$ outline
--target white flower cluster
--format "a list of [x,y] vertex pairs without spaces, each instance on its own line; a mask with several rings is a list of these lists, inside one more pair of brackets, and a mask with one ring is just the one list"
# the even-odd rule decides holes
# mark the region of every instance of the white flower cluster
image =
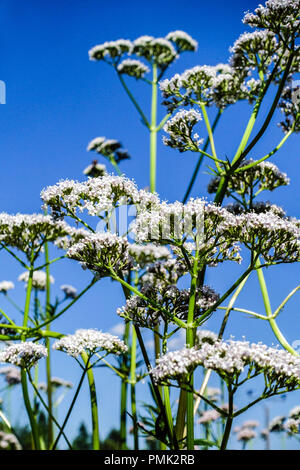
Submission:
[[200,139],[197,133],[193,134],[193,128],[198,122],[202,120],[202,115],[198,112],[193,109],[187,110],[183,110],[178,112],[170,119],[166,123],[163,128],[165,132],[169,134],[169,138],[163,137],[164,144],[173,148],[177,148],[181,152],[190,150],[194,151],[198,151],[198,147],[203,143],[203,139]]
[[221,416],[219,412],[213,409],[214,410],[207,410],[203,411],[199,420],[198,421],[199,424],[201,424],[205,425],[217,420]]
[[135,244],[129,245],[128,249],[130,255],[139,266],[143,267],[148,264],[153,263],[159,260],[167,260],[171,258],[171,253],[166,247],[149,243],[145,245]]
[[285,416],[277,416],[273,418],[269,424],[268,428],[269,432],[280,432],[284,431],[284,423],[286,419]]
[[0,450],[7,450],[18,451],[22,450],[22,447],[16,436],[14,434],[3,431],[0,431]]
[[65,285],[61,285],[60,288],[64,293],[67,298],[76,298],[77,294],[77,289],[71,285],[63,284]]
[[184,377],[190,372],[200,365],[207,369],[215,370],[222,377],[230,381],[237,377],[248,367],[248,380],[256,374],[263,373],[270,392],[273,394],[283,389],[292,390],[300,387],[300,358],[294,356],[286,351],[268,347],[260,343],[256,344],[245,341],[218,341],[211,344],[204,342],[197,346],[192,348],[185,348],[181,350],[168,353],[158,359],[156,367],[151,372],[156,382],[160,382],[169,379],[179,379]]
[[13,282],[9,281],[5,281],[5,280],[0,282],[0,292],[7,293],[8,290],[14,289],[15,286]]
[[94,150],[94,151],[105,156],[109,156],[115,152],[115,151],[121,147],[121,143],[118,141],[114,139],[107,139],[104,137],[95,137],[88,145],[87,150],[90,151]]
[[185,32],[180,30],[176,30],[171,32],[167,34],[166,39],[174,43],[177,48],[178,52],[189,51],[196,51],[198,47],[198,45],[197,41],[192,38],[189,34]]
[[240,441],[247,442],[253,439],[257,436],[257,433],[252,429],[248,427],[245,427],[238,432],[237,436],[237,440]]
[[173,46],[171,42],[164,38],[155,38],[151,36],[144,35],[136,39],[133,43],[133,47],[132,52],[138,56],[143,57],[150,62],[155,62],[158,66],[162,68],[166,68],[170,64],[178,57],[177,53]]
[[300,406],[298,406],[300,405],[296,406],[290,410],[289,415],[290,418],[299,419],[300,419]]
[[4,367],[0,368],[0,375],[4,375],[5,376],[5,380],[10,386],[19,384],[21,381],[21,376],[19,368],[11,366],[6,366],[8,367]]
[[131,59],[125,59],[118,65],[117,69],[120,74],[125,74],[132,77],[137,78],[135,79],[143,78],[145,74],[150,72],[150,71],[149,67],[144,64],[139,60]]
[[251,33],[244,33],[235,41],[234,45],[230,48],[230,52],[233,54],[230,60],[231,66],[242,71],[240,72],[246,73],[253,69],[259,68],[263,73],[267,73],[270,65],[277,59],[278,47],[278,43],[275,34],[266,30],[261,31],[255,31]]
[[98,215],[103,211],[110,211],[119,204],[133,204],[140,205],[145,208],[149,205],[157,204],[158,199],[156,195],[142,190],[139,191],[135,183],[128,178],[111,175],[106,175],[101,177],[91,178],[84,182],[79,182],[72,180],[63,180],[53,186],[49,186],[41,192],[41,197],[45,204],[50,206],[53,212],[62,216],[77,212],[78,208],[82,213],[85,209],[92,216]]
[[[278,187],[281,186],[289,185],[290,181],[286,173],[281,172],[275,164],[268,161],[263,161],[251,167],[242,171],[244,172],[232,173],[228,178],[228,182],[226,195],[229,196],[234,192],[238,194],[246,195],[250,195],[253,190],[253,187],[258,185],[258,189],[272,191]],[[209,194],[217,192],[220,181],[220,177],[215,177],[210,182],[207,189]],[[256,163],[251,159],[242,161],[239,167],[243,168],[251,164]]]
[[128,243],[126,238],[117,236],[118,235],[108,232],[102,233],[88,234],[81,242],[71,245],[67,252],[67,256],[80,262],[83,268],[92,270],[96,272],[99,277],[109,276],[111,267],[118,272],[127,269],[131,266],[131,259],[128,250]]
[[255,9],[255,13],[247,13],[243,20],[244,23],[250,25],[251,27],[264,28],[277,34],[282,35],[285,39],[289,39],[299,32],[299,26],[300,4],[299,0],[267,0],[265,6],[261,5]]
[[123,73],[140,78],[150,69],[137,60],[125,59],[120,65],[120,60],[123,55],[134,55],[145,58],[150,63],[156,63],[163,71],[177,58],[179,53],[186,51],[195,51],[197,48],[197,42],[188,34],[183,31],[172,31],[164,38],[156,38],[152,36],[146,35],[141,36],[132,42],[128,40],[121,39],[107,42],[97,45],[90,49],[88,57],[92,60],[103,60],[118,68],[119,73]]
[[42,345],[30,341],[16,344],[9,346],[4,350],[0,352],[0,362],[9,363],[17,366],[29,368],[36,364],[40,359],[47,356],[47,349]]
[[185,206],[179,202],[170,204],[163,202],[151,211],[140,211],[133,225],[133,230],[139,242],[152,241],[159,241],[163,243],[169,243],[178,246],[188,237],[198,238],[198,251],[204,262],[212,266],[227,259],[241,261],[238,242],[249,249],[254,250],[263,256],[268,263],[293,262],[299,260],[300,246],[300,229],[298,220],[284,218],[273,211],[258,213],[253,212],[236,215],[225,209],[200,199],[192,199]]
[[79,329],[72,335],[68,335],[55,342],[53,346],[53,349],[65,352],[69,355],[76,358],[84,352],[88,352],[91,355],[101,351],[118,355],[126,353],[128,349],[124,342],[116,336],[93,329]]
[[86,167],[83,172],[84,175],[91,177],[97,177],[106,175],[106,173],[107,173],[105,164],[99,164],[97,160],[93,160],[91,164]]
[[55,220],[49,215],[35,214],[28,215],[24,214],[11,215],[6,213],[0,213],[0,242],[9,246],[14,247],[25,253],[30,260],[32,250],[34,250],[36,257],[46,241],[54,242],[60,237],[67,235],[69,232],[69,227],[65,222],[61,221]]
[[[235,228],[237,223],[235,216],[225,209],[215,205],[207,203],[204,199],[190,199],[185,205],[177,201],[170,204],[163,202],[152,210],[145,211],[141,211],[132,225],[132,229],[136,236],[137,241],[141,242],[148,241],[158,241],[162,243],[169,243],[178,246],[184,240],[190,238],[194,239],[198,238],[198,244],[199,256],[203,258],[203,262],[207,263],[212,266],[227,259],[234,260],[240,262],[239,248],[236,242],[238,239],[231,236],[232,228]],[[190,245],[184,243],[183,246],[190,255],[189,250]],[[175,254],[179,255],[178,249]]]
[[[125,306],[117,310],[118,315],[128,320],[141,327],[152,327],[160,323],[161,319],[167,322],[174,322],[176,318],[183,320],[187,320],[190,296],[190,289],[179,289],[174,285],[165,285],[159,290],[155,285],[144,282],[140,291],[153,302],[157,305],[157,309],[153,309],[151,304],[137,295],[130,297],[127,301]],[[196,293],[195,310],[194,314],[195,318],[201,315],[214,305],[218,300],[219,296],[213,289],[205,285],[196,289]],[[210,343],[210,337],[206,340]]]
[[[213,344],[218,340],[218,335],[213,332],[209,330],[198,329],[196,333],[196,344],[202,344],[206,342],[206,343]],[[214,301],[215,302],[219,299],[215,298]]]
[[124,39],[120,39],[115,41],[108,41],[102,44],[95,46],[89,50],[89,56],[90,60],[106,60],[108,57],[114,60],[117,59],[125,53],[131,53],[133,45],[131,41]]
[[223,108],[241,99],[247,99],[251,101],[256,94],[260,83],[252,80],[246,80],[246,76],[235,69],[228,64],[219,64],[215,66],[202,65],[193,67],[180,74],[176,74],[170,79],[166,79],[160,82],[160,88],[164,97],[168,99],[163,102],[171,113],[179,105],[186,106],[192,104],[190,100],[204,103],[209,106],[213,103],[219,108]]
[[[42,291],[46,289],[47,277],[46,272],[45,272],[41,270],[36,270],[38,271],[33,271],[32,283],[32,287],[38,290]],[[26,283],[25,287],[27,287],[29,278],[29,271],[25,271],[25,272],[19,275],[18,280]],[[54,283],[54,279],[52,275],[50,275],[49,278],[50,283],[52,284]]]
[[284,426],[285,429],[289,435],[296,434],[298,434],[300,429],[300,419],[290,418],[288,418]]

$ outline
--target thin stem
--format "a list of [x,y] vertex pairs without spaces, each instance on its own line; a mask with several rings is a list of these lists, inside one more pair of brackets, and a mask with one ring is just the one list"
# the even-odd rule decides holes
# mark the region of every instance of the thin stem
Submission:
[[32,410],[28,391],[27,378],[26,371],[23,367],[21,370],[21,382],[22,388],[23,398],[28,416],[31,428],[32,435],[33,441],[33,448],[34,450],[38,450],[40,449],[40,445],[39,434],[37,425],[33,410]]
[[203,115],[207,130],[210,143],[210,145],[214,159],[216,163],[216,166],[219,171],[221,171],[221,168],[219,164],[218,165],[219,160],[218,160],[215,148],[215,144],[214,141],[212,128],[211,128],[209,119],[207,114],[206,107],[204,103],[200,103],[200,107]]
[[228,442],[230,435],[233,419],[233,393],[230,385],[229,384],[228,389],[228,414],[226,422],[226,424],[221,445],[220,450],[226,450]]
[[150,139],[150,190],[153,194],[156,189],[156,165],[157,143],[157,125],[156,121],[157,117],[157,67],[156,63],[153,63],[153,73],[152,90],[151,113]]
[[90,393],[91,408],[92,424],[92,434],[93,450],[100,450],[100,443],[99,426],[98,409],[96,389],[95,385],[94,376],[92,368],[89,364],[89,358],[85,351],[81,355],[83,361],[85,365],[85,369],[87,374],[88,381]]
[[[194,313],[196,301],[196,294],[198,275],[198,259],[199,255],[197,246],[196,250],[191,277],[190,295],[187,320],[186,339],[186,343],[188,347],[192,348],[194,345],[195,330],[194,327]],[[194,450],[194,395],[192,391],[187,392],[187,450]],[[193,387],[193,372],[191,372],[188,377],[188,382],[191,387]]]
[[285,135],[278,145],[270,152],[266,155],[260,159],[253,162],[243,167],[240,167],[235,170],[235,174],[236,173],[242,172],[251,168],[271,157],[273,155],[278,151],[294,131],[294,125]]
[[132,330],[131,346],[130,371],[130,376],[131,398],[131,410],[133,421],[134,450],[139,450],[138,431],[137,421],[136,402],[136,360],[137,338],[136,331],[133,325]]
[[[182,201],[184,205],[185,204],[189,197],[191,192],[197,176],[200,168],[203,161],[204,155],[200,155],[200,156],[196,165],[191,179],[186,192]],[[217,125],[222,114],[222,110],[220,108],[215,118],[211,128],[211,129],[213,133]],[[210,140],[208,136],[207,138],[204,145],[202,150],[205,151],[207,150]]]
[[[46,339],[46,346],[48,353],[46,360],[46,366],[47,388],[47,395],[49,412],[48,417],[48,447],[51,448],[53,441],[53,425],[51,416],[53,415],[52,408],[53,408],[52,393],[51,370],[51,348],[50,339],[48,336]],[[50,306],[50,275],[49,258],[49,254],[48,243],[45,243],[45,252],[46,274],[46,307],[45,305],[46,318],[48,321],[51,317]],[[50,321],[46,326],[46,331],[48,332],[51,330]]]
[[[265,308],[266,314],[268,318],[269,323],[276,337],[280,343],[283,347],[285,349],[294,355],[299,356],[299,355],[291,346],[283,335],[278,326],[273,316],[268,292],[264,276],[262,269],[257,269],[257,274],[259,282]],[[259,258],[258,258],[255,265],[259,268],[261,266]]]
[[[127,412],[127,403],[128,383],[127,381],[128,377],[124,376],[121,383],[121,392],[120,415],[120,432],[121,446],[121,450],[127,450],[127,442],[126,444],[127,436],[126,422]],[[130,330],[130,324],[128,321],[125,325],[125,330],[123,340],[127,346],[128,342]],[[127,371],[127,359],[125,356],[123,360],[123,364]]]
[[[40,448],[40,443],[37,425],[34,414],[33,409],[32,411],[28,390],[26,370],[22,368],[21,371],[21,382],[24,402],[31,428],[34,449],[39,450]],[[31,263],[29,271],[28,282],[27,284],[23,323],[23,328],[27,328],[28,321],[32,288],[33,272],[33,251],[31,257]],[[21,341],[25,341],[25,337],[23,336]]]
[[[38,389],[34,383],[31,376],[29,371],[28,370],[28,375],[29,381],[31,384],[35,392],[35,393],[50,416],[52,420],[58,428],[58,429],[62,429],[61,428],[58,422],[54,416],[50,411],[50,410],[40,393]],[[63,431],[62,430],[62,434],[70,450],[72,450],[72,447],[67,437]]]
[[150,128],[150,125],[146,117],[141,108],[133,96],[131,92],[125,82],[121,74],[117,72],[118,77],[122,85],[128,96],[132,102],[136,109],[140,115],[144,124],[145,124],[148,129]]
[[86,369],[85,368],[81,376],[80,380],[73,398],[64,421],[60,429],[60,431],[54,443],[51,448],[51,450],[55,450],[56,448],[63,431],[64,431],[66,425],[70,416],[81,388],[86,373]]

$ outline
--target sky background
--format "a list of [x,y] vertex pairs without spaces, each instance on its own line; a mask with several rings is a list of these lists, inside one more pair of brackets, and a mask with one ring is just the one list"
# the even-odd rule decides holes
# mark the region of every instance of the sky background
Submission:
[[[219,1],[209,2],[168,0],[147,2],[114,0],[114,2],[73,0],[37,1],[0,0],[0,42],[1,48],[0,77],[6,84],[6,104],[0,106],[1,210],[10,213],[29,213],[41,211],[40,190],[64,178],[83,179],[82,171],[94,157],[85,150],[88,142],[99,135],[120,140],[133,158],[122,165],[122,170],[142,188],[149,185],[149,165],[148,134],[110,67],[103,63],[88,61],[88,50],[96,44],[121,38],[133,40],[143,34],[161,37],[174,30],[184,30],[199,42],[198,52],[184,54],[167,71],[166,78],[196,65],[214,65],[228,60],[228,49],[246,28],[241,20],[245,11],[255,9],[257,1]],[[53,326],[54,330],[70,333],[81,327],[118,331],[120,320],[114,311],[124,303],[121,289],[107,279],[98,284]],[[161,134],[158,138],[158,163],[157,190],[161,197],[170,201],[181,200],[193,171],[197,156],[192,153],[183,154],[162,145]],[[298,147],[293,135],[272,160],[291,177],[291,186],[263,196],[284,207],[290,215],[299,216],[299,192]],[[232,158],[250,114],[249,104],[242,103],[227,110],[216,132],[216,146],[219,156]],[[119,400],[119,381],[109,372],[101,370],[96,374],[99,393],[101,429],[102,438],[113,426],[118,426]],[[273,307],[277,307],[283,299],[298,283],[299,271],[296,265],[273,268],[265,272]],[[226,330],[240,339],[244,334],[248,340],[263,341],[270,345],[275,341],[268,324],[234,313]],[[92,275],[82,271],[79,265],[71,261],[63,261],[53,267],[52,274],[56,278],[52,296],[60,295],[59,285],[69,283],[81,290],[89,281]],[[279,325],[290,342],[300,339],[298,299],[293,298],[279,319]],[[223,292],[238,275],[240,268],[228,263],[217,270],[210,269],[206,281],[219,292]],[[272,120],[272,125],[250,157],[257,158],[266,154],[281,140],[282,134],[276,124],[280,118],[279,114]],[[75,362],[60,353],[56,353],[53,362],[53,374],[77,382],[80,372]],[[256,278],[254,274],[237,303],[241,306],[264,313]],[[72,424],[69,428],[71,435],[82,419],[89,425],[88,395],[85,388],[74,411]],[[298,404],[298,391],[287,400],[277,399],[268,401],[272,416],[287,413],[291,406]],[[136,83],[134,79],[127,80],[146,113],[150,111],[150,88]],[[15,282],[22,269],[2,253],[1,277]],[[205,197],[209,177],[207,168],[203,166],[192,195]],[[16,393],[12,405],[12,414],[22,421],[20,395]],[[21,306],[24,301],[24,286],[17,282],[13,297]],[[206,326],[217,331],[222,316],[216,313]],[[259,404],[247,417],[262,416],[263,407]],[[71,397],[69,392],[59,412],[61,418]],[[141,384],[138,389],[138,400],[142,400],[146,385]],[[1,307],[12,313],[11,307],[3,300]],[[165,113],[161,106],[158,117],[163,117]],[[215,112],[210,110],[211,120]]]

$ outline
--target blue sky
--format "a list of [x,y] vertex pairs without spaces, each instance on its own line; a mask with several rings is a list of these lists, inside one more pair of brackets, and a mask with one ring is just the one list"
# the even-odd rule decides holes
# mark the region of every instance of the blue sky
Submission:
[[[119,139],[133,157],[121,166],[127,176],[133,177],[141,188],[148,185],[148,135],[112,70],[105,64],[88,61],[88,49],[107,40],[123,38],[132,40],[141,35],[165,36],[168,32],[178,29],[186,31],[200,43],[197,53],[186,53],[167,71],[166,78],[195,65],[228,62],[229,47],[246,28],[241,21],[244,12],[255,8],[257,1],[203,2],[192,0],[186,3],[175,0],[145,2],[116,0],[112,2],[96,1],[32,1],[0,0],[0,79],[6,82],[7,104],[0,105],[1,209],[10,213],[23,212],[28,213],[40,211],[40,191],[47,185],[54,184],[61,178],[83,179],[82,170],[90,163],[91,155],[86,152],[87,142],[99,135]],[[114,310],[123,304],[122,290],[105,279],[53,326],[57,330],[71,332],[80,327],[92,327],[108,330],[120,322]],[[182,198],[195,164],[195,154],[181,154],[162,145],[160,136],[158,140],[158,166],[157,189],[162,198],[172,201]],[[292,216],[300,216],[297,192],[300,183],[297,158],[299,152],[296,142],[297,137],[293,136],[272,160],[291,177],[291,185],[264,197],[282,205]],[[219,155],[231,157],[237,147],[251,109],[245,102],[228,109],[216,133],[216,145]],[[118,408],[118,381],[105,372],[99,372],[97,379],[102,406],[101,415],[104,433],[117,424]],[[299,273],[297,266],[283,266],[268,270],[266,276],[270,289],[273,306],[277,306],[298,281]],[[252,340],[261,340],[271,344],[274,339],[268,325],[236,314],[229,323],[230,332],[238,337],[243,335]],[[79,288],[87,284],[91,276],[71,261],[64,261],[52,269],[56,280],[53,295],[58,294],[61,283],[70,283]],[[299,312],[297,299],[293,299],[285,310],[279,323],[290,342],[300,339],[297,323]],[[239,268],[228,265],[216,270],[209,270],[207,281],[221,293],[237,275]],[[251,156],[255,158],[265,155],[283,138],[274,118],[270,129]],[[263,311],[257,281],[254,274],[238,305]],[[69,358],[56,354],[54,364],[54,374],[75,381],[80,372]],[[129,79],[129,83],[147,114],[150,106],[150,89]],[[1,275],[3,279],[15,280],[21,270],[7,257],[2,256]],[[205,195],[208,181],[207,168],[203,166],[192,196]],[[86,394],[83,393],[74,414],[75,425],[88,413]],[[279,401],[275,414],[283,413],[298,401],[294,393],[289,403]],[[18,284],[14,294],[17,301],[23,302],[24,288]],[[217,330],[220,320],[217,313],[208,326]],[[164,116],[164,110],[160,108],[160,117]]]

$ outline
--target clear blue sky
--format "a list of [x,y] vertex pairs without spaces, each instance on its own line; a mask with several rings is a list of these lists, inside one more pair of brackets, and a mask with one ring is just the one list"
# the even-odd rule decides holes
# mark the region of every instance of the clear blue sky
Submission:
[[[36,1],[0,0],[0,79],[7,83],[7,103],[0,106],[1,210],[12,213],[21,212],[29,213],[41,210],[39,195],[42,188],[63,178],[82,179],[82,171],[92,159],[86,151],[87,142],[99,135],[120,139],[132,156],[131,160],[123,164],[122,169],[142,187],[148,185],[148,135],[110,68],[105,63],[95,63],[88,60],[88,49],[107,40],[123,38],[132,40],[141,35],[165,36],[169,32],[180,28],[192,35],[200,43],[197,53],[186,53],[168,70],[167,77],[196,65],[206,64],[211,65],[228,60],[228,48],[246,28],[241,21],[244,12],[255,8],[258,2],[250,0],[225,2],[218,0],[211,2],[169,0],[148,2],[115,0],[115,2],[72,0]],[[119,322],[114,310],[124,303],[119,287],[105,280],[78,303],[76,307],[55,324],[55,329],[70,333],[79,327],[92,327],[108,330]],[[195,164],[195,154],[181,154],[163,146],[159,136],[157,189],[161,196],[171,201],[182,198]],[[296,136],[292,136],[286,145],[272,160],[291,177],[291,185],[265,197],[281,205],[293,216],[299,216],[298,188],[300,183],[298,168]],[[217,150],[221,156],[231,157],[238,143],[250,111],[249,106],[243,103],[227,111],[216,133]],[[104,432],[117,423],[119,400],[118,381],[110,378],[112,374],[99,372],[97,380],[102,404],[101,416]],[[265,278],[269,281],[273,306],[277,306],[298,282],[299,272],[297,266],[282,266],[268,271]],[[271,344],[273,340],[269,325],[237,315],[230,322],[230,331],[239,338],[243,335],[252,340],[261,340]],[[79,288],[87,283],[90,276],[74,262],[64,261],[52,271],[56,279],[54,296],[62,283],[70,283]],[[300,338],[297,325],[299,312],[298,301],[293,299],[279,321],[284,333],[291,342]],[[221,293],[238,272],[238,268],[230,265],[208,272],[208,282]],[[80,373],[70,359],[56,353],[53,373],[75,381]],[[272,129],[268,131],[252,157],[262,157],[278,143],[282,135],[274,119]],[[246,308],[263,311],[254,275],[239,303]],[[1,278],[15,280],[20,271],[7,257],[2,257]],[[206,187],[209,179],[204,166],[192,195],[206,195]],[[73,416],[76,424],[87,415],[87,400],[83,395]],[[138,86],[136,94],[146,111],[149,111],[150,89]],[[284,413],[290,406],[280,400],[274,414]],[[14,297],[23,303],[23,286],[17,286]],[[210,320],[209,327],[217,328],[220,318],[216,313],[216,320]],[[295,393],[289,403],[297,403]],[[135,80],[127,81],[135,87]]]

